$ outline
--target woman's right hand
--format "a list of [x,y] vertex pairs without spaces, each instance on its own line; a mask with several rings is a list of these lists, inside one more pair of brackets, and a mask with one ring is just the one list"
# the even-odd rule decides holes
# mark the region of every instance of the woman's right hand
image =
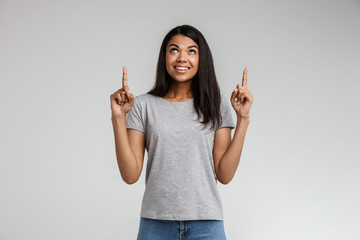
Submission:
[[123,69],[122,88],[113,93],[110,97],[111,105],[112,117],[125,117],[132,107],[134,103],[134,98],[133,94],[130,93],[129,88],[127,84],[127,71],[126,67],[123,67]]

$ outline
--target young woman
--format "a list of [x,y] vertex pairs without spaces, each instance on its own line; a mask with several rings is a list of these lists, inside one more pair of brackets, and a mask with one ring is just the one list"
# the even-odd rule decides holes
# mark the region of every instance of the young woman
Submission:
[[[138,240],[151,239],[149,240],[196,239],[217,240],[226,239],[224,229],[221,202],[217,187],[217,180],[226,185],[232,180],[239,163],[245,136],[249,122],[249,111],[254,98],[247,88],[247,67],[243,73],[242,85],[238,84],[232,93],[230,101],[237,117],[236,126],[232,119],[230,105],[221,93],[216,79],[211,52],[203,35],[192,26],[184,25],[172,29],[165,37],[161,46],[157,68],[156,82],[152,90],[135,98],[129,90],[127,79],[127,70],[123,66],[123,87],[111,95],[112,122],[114,131],[117,161],[122,178],[126,183],[131,184],[137,181],[142,170],[145,148],[148,153],[146,172],[146,187],[142,203],[140,224],[138,236]],[[235,127],[234,139],[231,139],[231,130]]]

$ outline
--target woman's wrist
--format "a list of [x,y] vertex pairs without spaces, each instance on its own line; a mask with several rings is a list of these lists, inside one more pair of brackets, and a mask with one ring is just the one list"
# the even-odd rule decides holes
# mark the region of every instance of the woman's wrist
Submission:
[[245,127],[247,127],[250,121],[250,117],[248,115],[247,117],[243,116],[237,116],[237,127],[247,126]]
[[121,123],[126,123],[126,115],[113,115],[112,114],[111,119],[113,123],[118,123],[123,124]]
[[238,120],[243,121],[250,121],[250,116],[249,115],[245,116],[242,116],[237,114],[237,120],[240,121]]

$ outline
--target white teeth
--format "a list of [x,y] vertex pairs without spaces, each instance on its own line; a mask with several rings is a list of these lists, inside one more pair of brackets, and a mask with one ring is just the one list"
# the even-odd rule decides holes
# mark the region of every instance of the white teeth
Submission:
[[183,67],[176,67],[176,69],[181,70],[187,70],[189,68]]

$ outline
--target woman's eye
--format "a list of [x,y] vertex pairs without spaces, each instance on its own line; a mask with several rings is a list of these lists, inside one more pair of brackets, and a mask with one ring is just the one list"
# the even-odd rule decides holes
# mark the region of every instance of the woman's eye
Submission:
[[171,51],[169,52],[177,52],[179,51],[175,48],[173,48],[169,50]]
[[193,49],[192,49],[188,51],[190,52],[188,53],[191,53],[195,54],[197,52]]

